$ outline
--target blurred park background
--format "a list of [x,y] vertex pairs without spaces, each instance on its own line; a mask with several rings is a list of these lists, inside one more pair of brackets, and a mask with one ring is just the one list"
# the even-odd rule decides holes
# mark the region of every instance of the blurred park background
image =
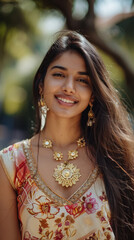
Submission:
[[119,92],[124,102],[128,109],[131,120],[134,113],[134,0],[46,0],[20,0],[16,1],[0,0],[0,150],[12,143],[32,136],[34,125],[34,111],[32,99],[32,82],[35,74],[45,54],[49,47],[55,39],[55,33],[61,30],[66,29],[76,30],[83,34],[96,46],[106,65],[112,81]]

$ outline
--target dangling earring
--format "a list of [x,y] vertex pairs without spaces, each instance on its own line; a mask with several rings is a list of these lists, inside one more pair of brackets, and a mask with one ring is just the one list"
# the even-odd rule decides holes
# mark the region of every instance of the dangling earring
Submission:
[[41,95],[40,93],[41,97],[39,101],[38,102],[39,110],[40,114],[41,124],[40,130],[42,131],[44,127],[46,122],[47,112],[49,109],[47,106],[43,97],[43,96],[42,92]]
[[93,105],[92,103],[88,104],[90,105],[90,109],[88,113],[88,117],[87,126],[91,126],[90,127],[95,123],[95,117],[94,113],[92,109]]

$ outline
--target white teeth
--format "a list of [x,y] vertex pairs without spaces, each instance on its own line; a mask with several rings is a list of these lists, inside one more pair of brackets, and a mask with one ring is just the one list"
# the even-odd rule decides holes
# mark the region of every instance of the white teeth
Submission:
[[76,103],[73,101],[69,100],[58,97],[58,99],[66,103]]

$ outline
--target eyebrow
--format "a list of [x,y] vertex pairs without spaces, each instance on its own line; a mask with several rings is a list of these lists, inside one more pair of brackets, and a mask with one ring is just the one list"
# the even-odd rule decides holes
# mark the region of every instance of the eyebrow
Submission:
[[90,75],[86,72],[77,72],[81,75],[85,75],[89,76]]
[[[55,67],[54,65],[51,69],[51,70],[56,68],[67,71],[67,68],[66,68],[62,66],[56,65]],[[78,74],[83,75],[87,75],[88,76],[90,75],[86,72],[79,71]]]
[[64,70],[66,70],[68,69],[62,66],[56,65],[57,66],[53,66],[51,69],[51,70],[56,68]]

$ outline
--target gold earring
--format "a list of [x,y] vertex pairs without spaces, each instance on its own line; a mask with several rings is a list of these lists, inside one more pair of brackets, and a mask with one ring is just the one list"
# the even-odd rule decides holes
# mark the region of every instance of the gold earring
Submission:
[[90,109],[88,113],[88,117],[87,126],[89,127],[90,126],[91,127],[95,122],[95,117],[94,113],[92,109],[93,105],[92,103],[88,104],[90,105]]
[[41,125],[40,130],[42,131],[44,127],[46,122],[47,112],[49,109],[47,106],[42,93],[40,93],[40,97],[41,96],[39,101],[38,102],[40,117],[41,121]]

